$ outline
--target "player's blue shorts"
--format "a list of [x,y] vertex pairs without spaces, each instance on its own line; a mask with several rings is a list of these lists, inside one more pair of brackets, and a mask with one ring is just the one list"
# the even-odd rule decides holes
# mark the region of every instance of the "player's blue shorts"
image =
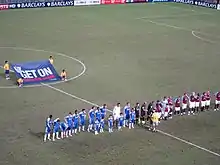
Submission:
[[119,126],[122,127],[123,125],[123,121],[121,121],[120,123],[119,121]]
[[61,125],[61,131],[66,131],[67,129],[68,128],[64,125]]
[[50,133],[51,132],[51,128],[50,127],[46,127],[45,129],[45,133]]
[[93,119],[89,119],[89,124],[93,124],[92,125],[95,123],[95,120]]
[[9,70],[5,70],[5,74],[9,74]]
[[73,127],[72,123],[70,124],[68,124],[68,130],[74,129],[73,128]]
[[74,123],[74,129],[77,129],[79,125],[78,123]]
[[59,127],[54,127],[53,132],[54,133],[60,132],[59,131]]
[[85,126],[85,121],[81,121],[80,124],[81,126]]
[[130,115],[126,115],[125,118],[127,120],[129,120],[130,119]]
[[105,114],[101,114],[101,118],[104,119],[105,118]]
[[135,121],[136,120],[132,119],[131,118],[130,123],[134,123]]

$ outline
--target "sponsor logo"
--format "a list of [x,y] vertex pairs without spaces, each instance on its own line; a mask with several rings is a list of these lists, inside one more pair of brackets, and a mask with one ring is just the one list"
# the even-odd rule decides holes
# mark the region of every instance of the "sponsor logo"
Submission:
[[192,0],[174,0],[174,2],[188,4],[193,4],[194,1]]
[[9,6],[8,4],[3,4],[1,5],[0,3],[0,10],[6,10],[10,7]]
[[101,4],[101,1],[99,0],[75,0],[74,3],[75,6],[90,5],[97,5]]
[[127,1],[124,0],[101,0],[101,4],[123,4]]
[[217,4],[205,2],[197,1],[195,1],[195,5],[204,7],[216,9],[217,8]]
[[152,2],[168,2],[173,0],[152,0]]
[[57,7],[70,6],[74,6],[74,1],[57,1],[55,2],[35,2],[25,3],[9,4],[9,8],[11,9],[18,8],[36,8],[51,7]]
[[25,79],[33,79],[41,77],[41,78],[45,78],[53,76],[53,73],[51,69],[50,68],[50,67],[41,68],[36,70],[22,70],[22,68],[21,67],[15,66],[14,69],[16,72],[20,74],[20,76],[24,78]]

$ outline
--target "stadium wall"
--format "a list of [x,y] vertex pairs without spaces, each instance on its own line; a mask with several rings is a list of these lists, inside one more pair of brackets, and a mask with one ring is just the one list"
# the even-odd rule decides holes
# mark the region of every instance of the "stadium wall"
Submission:
[[0,10],[16,9],[35,8],[57,7],[76,6],[80,6],[99,5],[118,4],[135,3],[149,3],[156,2],[154,3],[165,2],[171,2],[187,4],[192,5],[200,6],[220,10],[220,0],[0,0]]

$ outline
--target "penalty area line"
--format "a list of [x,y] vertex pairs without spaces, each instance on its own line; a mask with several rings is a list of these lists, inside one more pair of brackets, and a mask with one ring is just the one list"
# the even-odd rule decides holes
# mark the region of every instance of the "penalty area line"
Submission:
[[[220,154],[212,151],[203,147],[188,141],[173,135],[165,132],[161,130],[159,130],[157,131],[161,134],[169,137],[176,140],[193,147],[201,150],[208,153],[218,157],[220,157]],[[61,93],[68,96],[81,101],[89,104],[95,106],[100,106],[92,102],[87,100],[74,95],[66,92],[62,90],[47,84],[41,84],[44,86],[49,88],[53,90]],[[109,112],[113,112],[112,111],[108,109],[107,111]]]

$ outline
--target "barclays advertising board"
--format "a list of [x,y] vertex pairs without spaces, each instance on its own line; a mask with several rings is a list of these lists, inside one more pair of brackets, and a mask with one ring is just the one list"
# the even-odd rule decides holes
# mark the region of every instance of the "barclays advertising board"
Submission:
[[194,1],[192,0],[174,0],[174,2],[179,3],[190,4],[194,4]]
[[195,1],[194,3],[195,5],[209,8],[217,9],[217,4],[216,3],[212,3],[201,1]]
[[9,9],[15,9],[30,8],[37,8],[52,7],[61,7],[70,6],[74,6],[74,1],[56,1],[52,2],[36,2],[20,3],[9,4]]

